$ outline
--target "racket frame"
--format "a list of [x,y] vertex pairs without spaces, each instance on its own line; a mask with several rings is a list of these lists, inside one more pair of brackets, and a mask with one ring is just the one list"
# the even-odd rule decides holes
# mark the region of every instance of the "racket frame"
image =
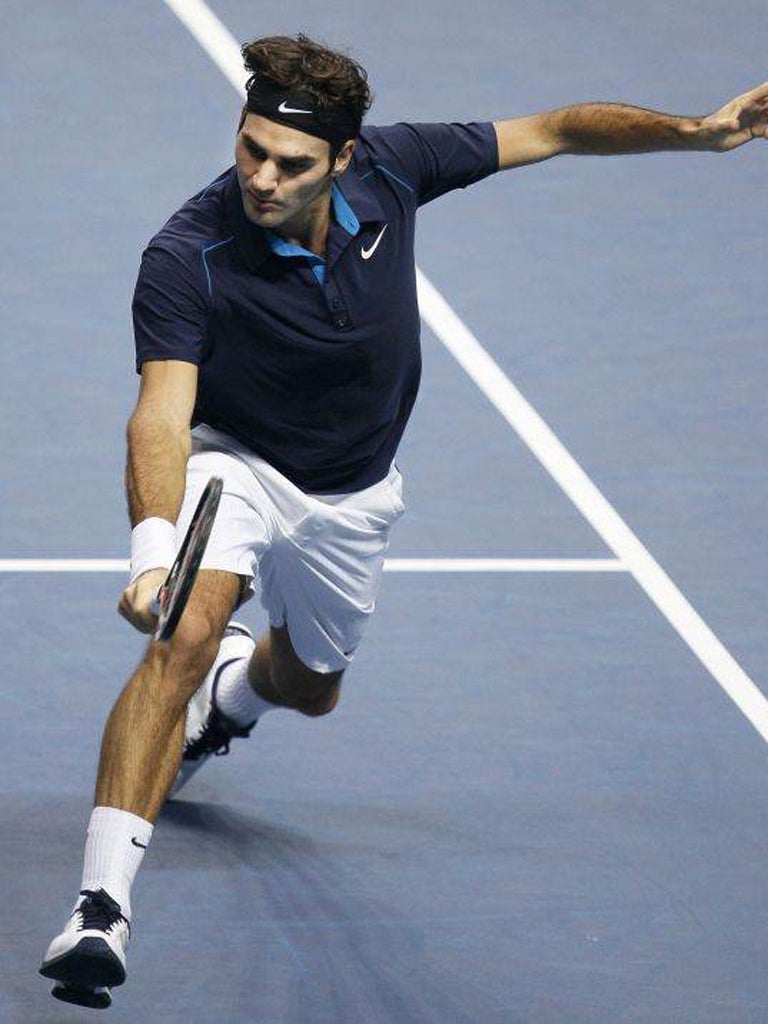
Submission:
[[182,544],[165,581],[159,589],[153,604],[158,620],[153,636],[156,641],[167,642],[174,634],[189,599],[211,532],[223,489],[223,479],[213,475],[206,485],[196,507]]

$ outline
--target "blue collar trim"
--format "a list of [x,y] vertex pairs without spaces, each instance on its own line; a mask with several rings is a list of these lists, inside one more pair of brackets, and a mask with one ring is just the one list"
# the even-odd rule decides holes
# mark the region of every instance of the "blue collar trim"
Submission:
[[279,256],[288,258],[293,257],[301,257],[305,258],[312,264],[324,264],[324,258],[300,246],[290,242],[265,227],[264,232],[270,247],[275,254]]
[[347,232],[351,236],[356,236],[360,230],[360,223],[352,208],[348,202],[336,181],[332,183],[331,196],[334,214],[337,221]]
[[[299,257],[305,259],[308,263],[320,284],[324,284],[325,274],[325,258],[311,252],[303,247],[288,241],[269,229],[263,229],[267,241],[273,253],[278,256],[285,258],[292,258]],[[360,230],[360,222],[335,181],[333,181],[331,192],[331,198],[334,217],[340,226],[352,237],[356,236]]]
[[[360,222],[335,181],[333,181],[331,192],[331,198],[334,217],[341,227],[351,236],[356,236],[360,230]],[[289,242],[274,232],[268,229],[264,229],[267,240],[272,250],[276,255],[284,257],[302,257],[307,259],[311,265],[324,264],[324,258],[317,255],[296,244]]]

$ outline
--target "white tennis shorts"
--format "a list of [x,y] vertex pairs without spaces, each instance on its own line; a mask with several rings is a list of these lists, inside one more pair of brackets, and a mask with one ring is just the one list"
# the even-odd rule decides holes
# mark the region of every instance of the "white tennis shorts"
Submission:
[[391,525],[404,513],[401,475],[393,463],[387,478],[362,491],[337,495],[307,495],[266,462],[225,433],[200,424],[192,430],[193,451],[188,463],[185,498],[177,524],[177,537],[183,537],[206,482],[214,474],[224,480],[222,498],[201,568],[230,571],[248,579],[247,601],[260,584],[261,602],[273,627],[286,626],[296,655],[311,669],[324,673],[346,669],[351,661],[376,602]]

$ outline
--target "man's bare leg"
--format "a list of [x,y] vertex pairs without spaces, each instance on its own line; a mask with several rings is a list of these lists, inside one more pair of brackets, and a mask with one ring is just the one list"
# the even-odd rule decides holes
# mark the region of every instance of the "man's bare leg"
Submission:
[[331,712],[338,702],[343,672],[321,673],[308,668],[299,658],[293,649],[287,628],[283,627],[273,627],[259,639],[248,667],[248,678],[251,686],[259,696],[275,705],[290,708],[308,716],[317,717]]
[[198,577],[188,605],[172,640],[166,644],[150,643],[141,665],[127,684],[110,714],[103,738],[94,809],[89,822],[80,895],[64,930],[51,941],[40,969],[43,975],[55,980],[54,994],[66,1001],[97,1007],[109,1006],[109,988],[125,980],[125,952],[130,932],[130,889],[152,834],[154,821],[166,797],[181,761],[186,706],[213,663],[227,622],[239,596],[241,578],[228,572],[203,571]]
[[236,604],[240,589],[240,577],[227,572],[205,570],[200,573],[186,610],[174,637],[167,643],[151,643],[142,662],[122,692],[109,717],[103,738],[95,799],[96,806],[119,808],[152,822],[157,818],[179,768],[182,752],[186,706],[213,663],[226,624]]

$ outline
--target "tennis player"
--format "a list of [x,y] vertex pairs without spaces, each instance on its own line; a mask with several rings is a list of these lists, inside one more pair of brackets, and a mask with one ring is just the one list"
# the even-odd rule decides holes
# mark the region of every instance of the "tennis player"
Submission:
[[[360,127],[372,97],[361,65],[302,36],[263,38],[242,48],[250,79],[236,137],[235,164],[181,207],[152,239],[143,255],[133,304],[140,397],[128,425],[127,492],[133,530],[130,582],[120,599],[120,614],[145,633],[156,624],[151,605],[209,476],[224,478],[224,494],[200,575],[177,632],[168,644],[152,643],[111,711],[104,735],[93,811],[88,828],[81,888],[67,926],[51,943],[41,968],[61,998],[97,1006],[109,1005],[109,987],[123,982],[131,916],[130,888],[152,837],[153,823],[171,790],[277,706],[315,717],[331,712],[375,604],[391,527],[404,511],[401,476],[393,460],[418,391],[421,364],[414,258],[415,217],[419,206],[496,172],[567,154],[616,154],[671,150],[728,151],[767,133],[768,82],[703,117],[678,117],[622,104],[588,103],[501,122]],[[231,616],[258,589],[270,628],[258,641]]]

